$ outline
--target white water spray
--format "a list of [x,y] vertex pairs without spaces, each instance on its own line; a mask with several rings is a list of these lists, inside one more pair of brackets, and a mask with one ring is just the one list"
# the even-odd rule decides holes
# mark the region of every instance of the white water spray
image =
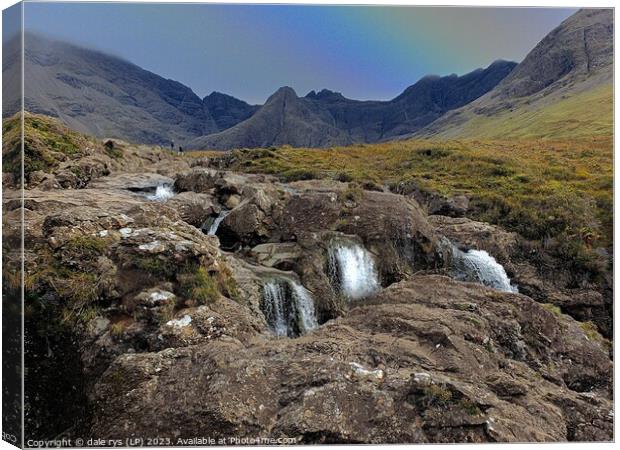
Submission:
[[148,194],[147,197],[148,200],[164,202],[174,196],[174,191],[171,185],[167,184],[157,185],[155,192],[152,194]]
[[207,235],[215,235],[221,223],[230,212],[230,210],[221,210],[220,214],[214,220],[209,228]]
[[296,337],[305,334],[318,327],[313,300],[309,292],[297,282],[283,277],[268,280],[263,286],[263,301],[262,308],[268,323],[273,332],[278,336]]
[[454,259],[455,278],[462,281],[477,282],[496,289],[507,292],[518,292],[518,288],[512,285],[503,266],[498,263],[494,258],[485,251],[481,250],[471,250],[463,252],[455,248],[453,253]]
[[373,257],[364,247],[352,241],[339,241],[332,242],[328,252],[330,276],[334,284],[337,284],[341,292],[347,297],[354,300],[363,298],[371,294],[380,287]]

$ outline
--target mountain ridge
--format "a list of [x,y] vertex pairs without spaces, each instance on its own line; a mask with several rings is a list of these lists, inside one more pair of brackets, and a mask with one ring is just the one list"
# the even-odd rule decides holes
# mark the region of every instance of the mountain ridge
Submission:
[[417,132],[412,136],[451,138],[475,137],[486,138],[513,137],[541,138],[585,136],[592,134],[611,134],[613,123],[613,9],[582,9],[568,18],[541,40],[515,69],[492,90],[469,104],[448,113]]
[[[304,97],[288,97],[292,107],[283,111],[300,113],[299,117],[273,116],[289,125],[297,123],[298,131],[286,127],[275,134],[268,130],[279,124],[270,122],[267,112],[249,124],[252,133],[263,137],[241,138],[247,134],[236,129],[219,137],[223,133],[249,119],[266,105],[252,105],[226,94],[215,91],[201,99],[188,87],[174,80],[164,78],[120,57],[27,32],[25,67],[25,104],[28,111],[56,117],[75,130],[102,138],[111,137],[141,143],[167,145],[174,143],[195,148],[199,143],[215,143],[217,150],[259,144],[267,146],[277,144],[326,146],[376,141],[416,130],[452,108],[460,105],[487,91],[509,73],[516,64],[504,61],[495,62],[486,69],[478,69],[462,76],[427,76],[407,88],[399,95],[388,101],[353,100],[331,90],[312,91]],[[462,83],[473,77],[478,91],[465,87],[474,94],[462,96],[458,89],[445,93],[440,92],[446,85]],[[4,118],[13,114],[20,103],[16,97],[6,103],[16,106],[3,111]],[[2,72],[6,75],[18,71],[18,67],[5,64]],[[478,78],[493,71],[491,81]],[[423,94],[427,97],[416,99],[410,92]],[[269,129],[260,131],[257,127],[259,122]],[[312,133],[306,138],[299,135],[304,132]]]
[[[510,73],[517,63],[498,60],[484,69],[477,69],[465,75],[427,76],[410,86],[392,100],[382,101],[348,99],[340,93],[325,89],[309,92],[305,97],[299,97],[291,87],[279,88],[252,117],[224,131],[197,138],[188,143],[188,148],[225,150],[244,147],[262,147],[287,144],[296,147],[342,145],[376,142],[416,130],[429,123],[449,110],[467,103],[484,94]],[[294,102],[296,107],[280,110],[273,107],[272,102],[285,92],[289,103]],[[299,127],[296,131],[290,126],[294,124]],[[254,117],[262,111],[259,120]],[[322,132],[328,134],[320,136]]]
[[[613,48],[613,14],[611,9],[582,9],[568,18],[541,40],[519,64],[501,59],[463,75],[426,75],[390,100],[354,100],[327,88],[300,96],[290,87],[281,87],[262,105],[251,105],[227,94],[215,91],[201,99],[186,85],[145,70],[126,60],[98,51],[26,33],[25,74],[26,110],[57,117],[73,129],[99,137],[114,137],[134,142],[167,145],[173,142],[186,148],[225,150],[239,148],[290,145],[295,147],[344,145],[420,137],[460,138],[465,137],[556,137],[605,133],[611,127]],[[5,60],[3,71],[6,80],[15,78],[17,69],[10,54]],[[7,98],[6,104],[16,106],[18,98]],[[11,115],[10,109],[2,112],[4,117]]]

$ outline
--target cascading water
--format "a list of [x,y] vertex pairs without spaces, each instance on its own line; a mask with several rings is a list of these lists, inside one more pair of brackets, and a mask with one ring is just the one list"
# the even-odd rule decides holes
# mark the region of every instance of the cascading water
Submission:
[[453,255],[453,267],[454,277],[461,281],[465,281],[476,282],[506,292],[518,292],[518,288],[511,283],[503,266],[498,263],[494,258],[485,251],[481,250],[471,250],[464,252],[458,249],[454,248]]
[[147,195],[147,199],[153,201],[158,201],[163,202],[173,197],[174,195],[174,191],[172,186],[168,184],[157,185],[155,192]]
[[330,277],[339,290],[348,298],[354,300],[363,298],[371,294],[380,287],[373,257],[366,249],[357,243],[352,241],[337,240],[332,242],[329,248],[328,255]]
[[214,219],[210,226],[207,234],[210,235],[215,235],[217,231],[219,226],[221,223],[230,212],[229,210],[222,210],[218,216]]
[[309,292],[297,282],[287,278],[280,277],[266,281],[263,286],[263,300],[261,306],[271,330],[278,336],[298,337],[318,327],[313,300]]

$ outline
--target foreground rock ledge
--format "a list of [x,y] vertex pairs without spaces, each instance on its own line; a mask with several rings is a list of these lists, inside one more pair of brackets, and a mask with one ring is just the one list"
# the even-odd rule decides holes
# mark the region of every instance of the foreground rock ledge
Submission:
[[205,345],[172,348],[156,353],[126,354],[117,358],[94,387],[95,420],[90,431],[92,435],[104,439],[151,435],[182,439],[200,435],[216,437],[292,437],[299,443],[366,443],[612,440],[611,363],[602,344],[589,340],[573,318],[550,312],[526,296],[500,292],[438,276],[415,276],[411,280],[392,285],[342,318],[331,321],[311,334],[295,340],[260,337],[247,346],[232,338],[219,338]]

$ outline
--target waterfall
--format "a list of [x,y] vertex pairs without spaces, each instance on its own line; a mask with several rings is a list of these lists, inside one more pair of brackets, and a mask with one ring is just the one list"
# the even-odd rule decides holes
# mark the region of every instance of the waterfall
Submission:
[[210,235],[215,235],[217,231],[219,226],[221,223],[230,212],[230,210],[226,210],[222,209],[220,213],[213,221],[210,226],[207,234]]
[[506,292],[518,292],[518,288],[512,285],[503,266],[498,263],[494,258],[485,251],[481,250],[471,250],[464,252],[458,249],[454,248],[453,255],[454,273],[454,277],[461,281],[465,281],[476,282]]
[[146,196],[148,200],[164,202],[174,196],[174,192],[172,186],[168,184],[162,184],[157,186],[155,192]]
[[369,295],[378,289],[380,286],[377,273],[372,255],[363,247],[356,242],[339,240],[334,242],[330,245],[328,253],[329,271],[332,281],[344,295],[350,299],[360,299]]
[[296,337],[304,334],[318,327],[313,300],[309,292],[297,282],[287,278],[280,277],[266,281],[263,286],[263,301],[261,306],[271,330],[278,336]]

